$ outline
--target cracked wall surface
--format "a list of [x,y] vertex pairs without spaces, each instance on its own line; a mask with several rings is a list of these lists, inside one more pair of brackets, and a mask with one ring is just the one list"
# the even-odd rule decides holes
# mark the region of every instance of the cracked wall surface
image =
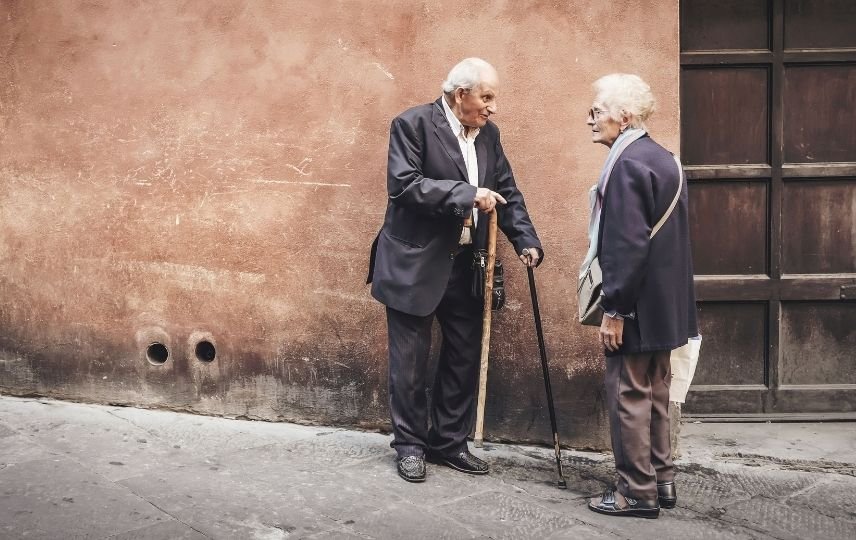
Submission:
[[[590,83],[613,71],[636,72],[651,83],[660,107],[650,126],[653,136],[670,149],[678,148],[678,1],[491,2],[465,13],[446,0],[232,2],[110,2],[106,1],[30,2],[9,0],[0,4],[0,392],[186,410],[209,414],[378,428],[387,427],[385,312],[364,286],[369,248],[384,214],[387,137],[390,119],[406,108],[436,99],[447,70],[464,56],[481,56],[497,66],[501,79],[497,125],[547,253],[536,275],[563,441],[581,447],[605,447],[609,440],[601,397],[602,359],[593,331],[575,324],[575,271],[586,249],[587,189],[594,181],[607,151],[591,144],[584,117],[592,99]],[[503,238],[498,253],[506,263],[508,306],[494,317],[485,437],[521,441],[550,440],[544,394],[525,272]],[[167,346],[169,358],[159,366],[148,362],[146,351],[153,342]],[[216,348],[214,361],[199,361],[195,348],[202,339]],[[626,20],[619,41],[607,28]]]

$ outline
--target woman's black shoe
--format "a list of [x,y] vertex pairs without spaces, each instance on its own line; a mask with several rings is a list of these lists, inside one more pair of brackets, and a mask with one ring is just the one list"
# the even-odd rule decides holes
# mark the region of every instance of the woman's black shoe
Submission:
[[661,507],[667,509],[673,509],[676,505],[677,499],[674,481],[667,482],[658,482],[657,484],[658,500]]
[[607,515],[638,517],[652,519],[656,519],[659,515],[660,508],[656,500],[644,500],[627,497],[616,491],[614,487],[606,490],[600,498],[595,498],[590,500],[589,505],[590,510],[599,513]]

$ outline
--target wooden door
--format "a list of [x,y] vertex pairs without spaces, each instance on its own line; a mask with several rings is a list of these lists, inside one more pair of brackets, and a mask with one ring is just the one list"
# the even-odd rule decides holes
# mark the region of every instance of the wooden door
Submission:
[[681,0],[681,149],[689,180],[696,280],[703,345],[700,364],[684,410],[686,415],[736,417],[856,418],[856,0]]

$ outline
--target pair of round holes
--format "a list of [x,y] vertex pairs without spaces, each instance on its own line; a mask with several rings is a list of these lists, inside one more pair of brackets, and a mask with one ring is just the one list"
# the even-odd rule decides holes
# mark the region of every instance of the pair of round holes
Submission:
[[[146,351],[146,356],[149,362],[154,365],[163,365],[168,359],[170,355],[169,349],[162,343],[156,342],[149,345]],[[196,357],[199,361],[208,363],[214,360],[216,356],[216,349],[210,341],[204,340],[197,343],[195,349],[195,353]]]

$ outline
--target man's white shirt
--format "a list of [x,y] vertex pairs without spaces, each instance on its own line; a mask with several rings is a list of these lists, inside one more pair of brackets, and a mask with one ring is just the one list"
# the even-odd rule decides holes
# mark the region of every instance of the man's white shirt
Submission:
[[[475,148],[475,140],[481,130],[478,128],[470,128],[467,134],[466,129],[456,117],[447,102],[445,96],[441,96],[441,99],[446,117],[451,127],[452,132],[458,142],[466,166],[468,182],[478,189],[478,169],[477,156]],[[461,244],[468,244],[472,242],[469,229],[465,227],[462,232]],[[472,214],[473,218],[473,226],[477,226],[478,212],[474,207]]]

